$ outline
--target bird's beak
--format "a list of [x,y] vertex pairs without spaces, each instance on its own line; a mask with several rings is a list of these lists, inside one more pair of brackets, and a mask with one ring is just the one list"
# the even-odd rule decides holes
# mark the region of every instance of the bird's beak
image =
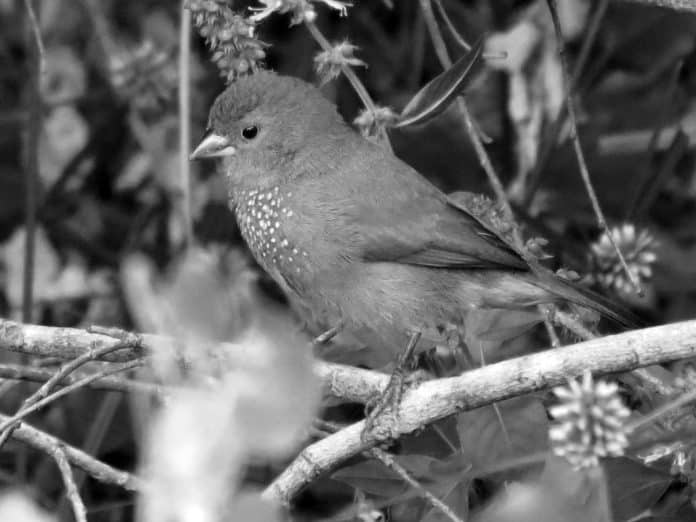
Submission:
[[236,150],[234,146],[232,146],[228,138],[219,135],[211,132],[209,132],[191,154],[189,158],[191,160],[196,160],[206,158],[211,158],[229,156],[235,154]]

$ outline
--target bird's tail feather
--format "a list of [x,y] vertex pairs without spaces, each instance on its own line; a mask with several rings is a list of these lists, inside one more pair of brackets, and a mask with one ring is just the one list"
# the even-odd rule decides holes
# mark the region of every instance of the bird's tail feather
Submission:
[[551,271],[541,266],[533,267],[535,276],[533,284],[562,299],[593,310],[626,328],[635,328],[641,323],[640,319],[631,311],[590,290],[559,277]]

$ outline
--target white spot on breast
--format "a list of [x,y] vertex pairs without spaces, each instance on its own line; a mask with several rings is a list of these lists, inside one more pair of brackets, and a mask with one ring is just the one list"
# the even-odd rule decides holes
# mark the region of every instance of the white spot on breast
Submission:
[[[290,242],[283,232],[284,221],[293,216],[293,212],[284,202],[284,198],[278,186],[262,190],[243,190],[235,194],[235,199],[237,203],[233,208],[236,214],[240,230],[252,253],[259,263],[272,274],[280,272],[286,276],[290,274],[301,274],[306,264],[297,262],[299,253],[307,259],[308,253],[304,250],[300,250]],[[279,254],[278,244],[283,250],[285,254]],[[291,197],[293,192],[287,192],[287,197]]]

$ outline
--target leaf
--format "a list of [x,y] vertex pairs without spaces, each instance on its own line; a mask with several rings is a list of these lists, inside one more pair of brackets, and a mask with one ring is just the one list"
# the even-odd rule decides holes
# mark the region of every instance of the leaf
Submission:
[[[451,508],[454,513],[459,516],[462,521],[468,519],[469,505],[469,493],[471,481],[467,474],[461,474],[459,477],[453,478],[448,482],[442,482],[438,492],[431,491],[447,505]],[[432,506],[423,518],[423,522],[436,522],[449,520],[442,511]]]
[[411,488],[398,475],[386,467],[380,462],[373,460],[369,460],[350,466],[345,467],[334,473],[331,477],[332,479],[349,485],[364,492],[382,497],[391,498],[404,493]]
[[467,54],[463,56],[448,69],[436,77],[423,87],[411,100],[403,110],[398,121],[394,126],[398,128],[423,123],[442,113],[451,103],[470,83],[482,65],[482,58],[483,38],[480,38]]
[[607,475],[613,511],[615,520],[628,520],[647,510],[654,508],[674,479],[670,474],[642,464],[628,458],[605,459],[602,463]]
[[457,426],[464,460],[474,465],[473,475],[498,467],[504,459],[513,459],[545,451],[548,445],[547,440],[548,422],[546,413],[539,399],[532,397],[520,397],[496,403],[499,414],[493,406],[487,406],[470,411],[460,413],[457,417]]

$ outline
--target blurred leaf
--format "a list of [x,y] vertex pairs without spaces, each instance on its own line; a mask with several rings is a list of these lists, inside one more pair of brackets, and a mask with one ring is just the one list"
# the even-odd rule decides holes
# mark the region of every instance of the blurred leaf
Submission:
[[28,522],[55,522],[57,519],[39,508],[32,500],[22,493],[16,492],[9,492],[0,496],[0,520]]
[[[17,229],[4,246],[2,250],[2,256],[6,274],[5,289],[10,306],[16,310],[20,308],[22,303],[23,287],[24,259],[26,230],[22,227]],[[60,265],[58,256],[53,247],[49,242],[43,228],[37,227],[35,234],[35,255],[34,276],[35,300],[40,300],[48,297],[54,283],[60,275]]]
[[416,124],[422,124],[435,117],[445,110],[464,89],[470,84],[482,65],[482,57],[483,40],[481,37],[472,47],[469,52],[458,60],[448,69],[436,77],[423,87],[411,100],[403,110],[398,121],[394,126],[398,128]]
[[282,516],[278,505],[262,498],[260,492],[242,491],[231,500],[232,505],[228,513],[220,519],[231,520],[235,520],[247,522],[279,522],[285,519]]
[[39,147],[39,172],[43,181],[49,186],[55,182],[65,167],[86,144],[88,139],[88,128],[86,122],[75,108],[71,106],[59,106],[52,110],[44,122],[44,131],[41,136]]
[[525,396],[496,403],[500,413],[500,418],[493,406],[487,406],[470,411],[459,413],[457,417],[457,428],[464,461],[471,463],[474,468],[472,472],[475,477],[478,472],[498,465],[504,460],[520,457],[548,450],[548,422],[546,412],[538,398]]
[[628,520],[654,507],[674,480],[671,475],[627,458],[605,459],[602,463],[607,475],[613,511],[616,520]]
[[63,104],[67,101],[74,103],[80,97],[84,95],[87,87],[87,76],[84,64],[69,46],[56,46],[47,48],[45,60],[46,68],[41,78],[41,92],[44,102],[50,105]]
[[380,462],[373,460],[368,460],[354,465],[344,467],[331,475],[332,479],[345,483],[355,488],[364,492],[382,497],[391,498],[402,494],[411,488],[395,473]]
[[519,336],[528,331],[542,321],[540,314],[536,311],[517,310],[513,311],[509,310],[493,312],[485,314],[479,314],[479,320],[475,329],[470,333],[475,336],[484,341],[499,342],[508,340]]

